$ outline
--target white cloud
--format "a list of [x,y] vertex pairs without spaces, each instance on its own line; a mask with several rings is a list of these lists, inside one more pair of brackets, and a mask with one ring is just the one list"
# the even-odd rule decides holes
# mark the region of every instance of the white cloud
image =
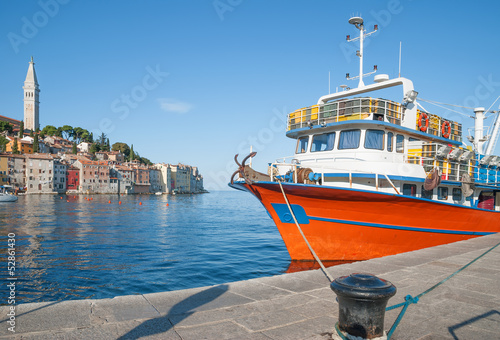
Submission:
[[184,102],[171,98],[160,98],[159,97],[158,102],[160,105],[160,107],[163,111],[175,113],[184,114],[188,112],[192,109],[193,106],[191,104]]

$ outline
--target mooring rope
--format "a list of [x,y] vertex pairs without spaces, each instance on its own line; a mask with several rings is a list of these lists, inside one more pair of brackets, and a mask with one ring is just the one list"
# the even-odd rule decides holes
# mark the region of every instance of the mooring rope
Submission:
[[430,292],[450,279],[465,269],[484,256],[499,246],[500,246],[500,242],[476,258],[447,277],[441,281],[415,297],[413,297],[410,295],[405,296],[405,302],[391,306],[386,308],[386,311],[392,310],[398,308],[403,307],[401,311],[390,330],[387,335],[387,339],[389,340],[399,324],[409,305],[413,304],[417,304],[420,298],[426,294]]
[[331,276],[327,271],[325,267],[311,246],[302,230],[301,226],[298,222],[289,202],[286,194],[280,180],[278,180],[279,185],[284,197],[286,203],[294,221],[299,231],[303,238],[311,253],[315,259],[319,264],[324,274],[331,283],[334,279]]

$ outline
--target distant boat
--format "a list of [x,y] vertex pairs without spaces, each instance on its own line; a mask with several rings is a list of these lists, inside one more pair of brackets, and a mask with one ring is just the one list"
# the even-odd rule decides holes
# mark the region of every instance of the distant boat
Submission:
[[162,193],[160,192],[156,192],[155,195],[162,195]]
[[18,200],[18,197],[8,192],[8,188],[10,188],[11,187],[0,186],[0,202],[14,202]]

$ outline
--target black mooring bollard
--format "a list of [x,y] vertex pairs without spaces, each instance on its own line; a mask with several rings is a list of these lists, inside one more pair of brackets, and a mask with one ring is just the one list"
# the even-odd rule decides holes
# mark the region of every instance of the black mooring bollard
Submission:
[[339,277],[332,282],[330,286],[333,291],[337,294],[339,306],[339,329],[353,336],[361,337],[365,339],[371,339],[384,336],[384,325],[385,309],[388,301],[396,292],[396,287],[388,281],[379,278],[371,274],[360,273],[356,273],[349,276]]

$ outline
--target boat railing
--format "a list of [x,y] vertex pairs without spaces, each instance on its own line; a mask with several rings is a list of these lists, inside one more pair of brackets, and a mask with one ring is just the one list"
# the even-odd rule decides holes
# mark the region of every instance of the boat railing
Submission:
[[[300,163],[296,162],[276,162],[269,164],[268,172],[272,181],[278,181],[277,180],[303,184],[309,184],[318,183],[321,179],[321,183],[325,183],[325,177],[329,175],[329,172],[315,170],[318,172],[312,173],[312,179],[308,176],[304,176],[304,174],[299,171],[302,169]],[[375,180],[372,184],[377,192],[382,186],[382,180],[386,180],[397,194],[401,194],[387,174],[383,173],[351,169],[344,169],[342,175],[348,177],[349,187],[352,188],[355,181],[356,175],[372,175]],[[281,170],[284,166],[284,171]],[[336,170],[342,170],[337,168]]]
[[500,182],[500,157],[496,156],[490,156],[478,155],[468,148],[456,147],[447,144],[420,142],[408,142],[408,152],[405,159],[406,162],[412,164],[420,164],[427,173],[438,167],[442,173],[442,179],[453,181],[461,181],[464,174],[468,174],[475,182],[496,185]]
[[365,97],[361,98],[346,99],[312,106],[296,110],[288,115],[287,131],[300,128],[351,120],[377,120],[389,122],[394,124],[401,125],[402,115],[402,107],[400,103],[388,100]]

